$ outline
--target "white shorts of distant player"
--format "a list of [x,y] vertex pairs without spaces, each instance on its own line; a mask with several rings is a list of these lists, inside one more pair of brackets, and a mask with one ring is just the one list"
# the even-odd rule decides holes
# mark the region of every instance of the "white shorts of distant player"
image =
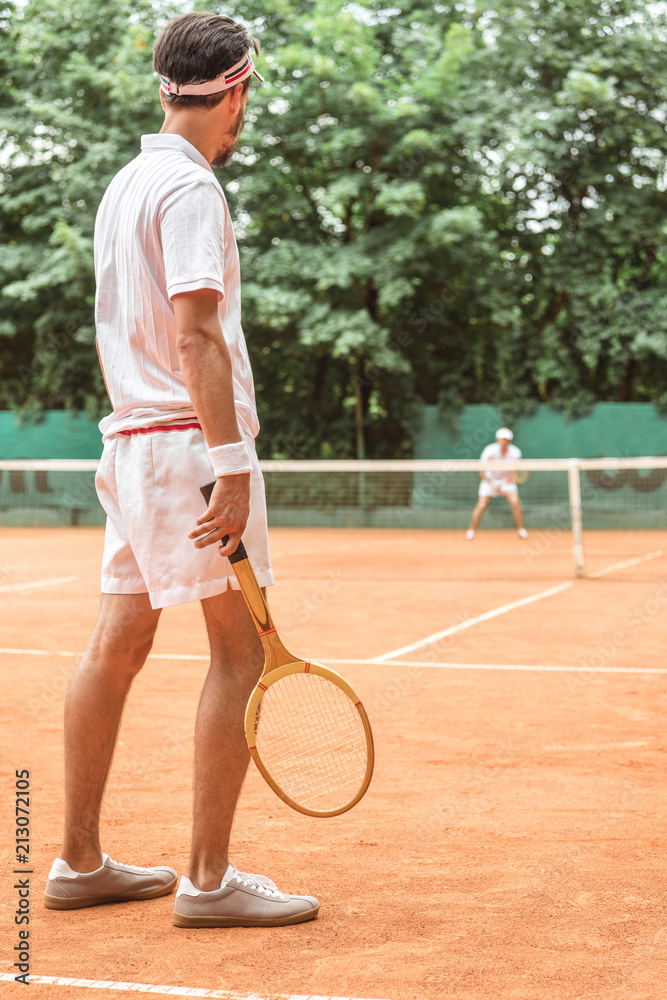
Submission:
[[519,495],[516,483],[503,480],[495,480],[485,479],[480,481],[478,496],[483,497],[506,496],[510,501]]

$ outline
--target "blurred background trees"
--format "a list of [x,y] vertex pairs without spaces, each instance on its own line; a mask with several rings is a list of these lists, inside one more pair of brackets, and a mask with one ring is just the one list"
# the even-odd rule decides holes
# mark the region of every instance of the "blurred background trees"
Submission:
[[[195,5],[245,19],[263,44],[259,65],[268,82],[251,90],[245,128],[235,160],[219,174],[235,220],[242,264],[245,329],[255,376],[262,431],[257,444],[262,457],[381,457],[409,455],[415,421],[422,403],[437,403],[453,417],[465,403],[497,403],[508,420],[543,401],[578,415],[598,400],[667,402],[667,295],[665,174],[666,80],[662,65],[667,23],[662,7],[635,0],[494,0],[484,3],[342,3],[338,0],[241,0],[237,3]],[[94,349],[92,239],[95,211],[110,177],[138,151],[140,133],[160,130],[162,117],[150,60],[154,33],[176,10],[166,4],[118,0],[30,0],[19,7],[6,4],[0,25],[0,59],[7,84],[0,100],[3,151],[0,166],[0,404],[34,416],[44,408],[70,407],[101,414],[108,407]]]

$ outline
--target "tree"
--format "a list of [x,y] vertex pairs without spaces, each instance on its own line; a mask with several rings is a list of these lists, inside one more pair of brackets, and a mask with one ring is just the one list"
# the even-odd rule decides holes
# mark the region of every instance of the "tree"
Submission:
[[537,351],[533,376],[540,398],[578,414],[598,400],[646,400],[667,407],[667,263],[664,251],[665,203],[665,126],[667,122],[667,96],[662,57],[667,31],[664,10],[635,0],[571,0],[559,2],[515,0],[511,5],[498,3],[488,15],[510,112],[507,121],[510,143],[505,143],[505,172],[497,190],[514,203],[513,252],[529,281],[522,299],[525,328],[534,334]]
[[255,23],[265,45],[268,86],[256,93],[232,190],[246,224],[246,314],[252,323],[255,361],[271,399],[270,422],[288,429],[286,455],[318,442],[329,452],[349,454],[353,446],[352,412],[360,412],[372,455],[399,454],[410,446],[411,408],[418,401],[436,402],[453,413],[469,402],[499,402],[508,419],[544,400],[578,414],[598,399],[652,400],[666,405],[665,272],[663,251],[666,95],[661,60],[666,18],[652,6],[600,0],[495,0],[483,6],[403,3],[384,9],[380,3],[302,3],[296,8],[272,1],[233,8]]
[[[415,402],[437,396],[459,380],[457,367],[444,359],[471,348],[470,327],[484,328],[515,317],[512,282],[500,264],[496,233],[486,217],[497,209],[480,190],[480,176],[458,178],[458,149],[467,130],[465,67],[483,43],[482,37],[459,24],[456,12],[434,16],[431,5],[414,3],[384,12],[378,4],[302,3],[296,10],[272,0],[257,6],[241,3],[234,11],[255,20],[265,45],[268,85],[255,92],[232,187],[238,211],[247,219],[244,296],[261,388],[271,390],[271,420],[288,430],[284,453],[300,453],[311,441],[325,454],[360,454],[393,455],[409,451]],[[277,358],[282,378],[273,381]]]
[[[543,401],[579,414],[598,399],[667,401],[666,267],[663,247],[666,99],[662,61],[667,22],[661,6],[637,0],[470,0],[454,5],[408,0],[387,7],[367,0],[243,0],[214,9],[247,20],[263,44],[260,66],[268,83],[251,91],[246,125],[236,157],[220,176],[235,220],[242,261],[245,328],[257,386],[263,455],[290,457],[409,454],[415,415],[425,401],[454,414],[466,403],[497,402],[507,420]],[[99,407],[104,394],[93,353],[91,236],[95,209],[109,178],[136,153],[138,133],[160,128],[149,50],[155,30],[170,9],[114,0],[69,11],[62,1],[29,0],[20,15],[10,7],[0,31],[0,58],[12,68],[12,88],[0,105],[0,125],[7,136],[0,222],[2,241],[1,404],[36,410],[45,406]]]
[[2,309],[0,324],[1,405],[37,414],[45,407],[83,409],[94,415],[108,404],[94,346],[94,284],[92,240],[95,213],[106,186],[120,166],[136,155],[139,133],[160,129],[150,59],[155,18],[150,4],[109,0],[72,5],[59,0],[33,0],[19,11],[10,10],[0,41],[0,58],[11,65],[9,93],[0,110],[0,128],[5,138],[0,206]]

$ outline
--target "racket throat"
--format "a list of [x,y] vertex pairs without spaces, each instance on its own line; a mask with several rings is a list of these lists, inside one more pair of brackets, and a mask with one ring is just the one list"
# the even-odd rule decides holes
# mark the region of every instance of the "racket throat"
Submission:
[[264,674],[265,674],[276,667],[293,662],[297,659],[293,654],[288,651],[279,638],[275,627],[259,633],[264,650],[265,661]]

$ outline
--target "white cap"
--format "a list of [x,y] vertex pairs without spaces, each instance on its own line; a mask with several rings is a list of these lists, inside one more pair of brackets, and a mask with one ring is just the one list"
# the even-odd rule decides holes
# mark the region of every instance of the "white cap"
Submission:
[[496,440],[505,439],[509,441],[513,440],[513,432],[504,426],[496,431],[495,436]]

